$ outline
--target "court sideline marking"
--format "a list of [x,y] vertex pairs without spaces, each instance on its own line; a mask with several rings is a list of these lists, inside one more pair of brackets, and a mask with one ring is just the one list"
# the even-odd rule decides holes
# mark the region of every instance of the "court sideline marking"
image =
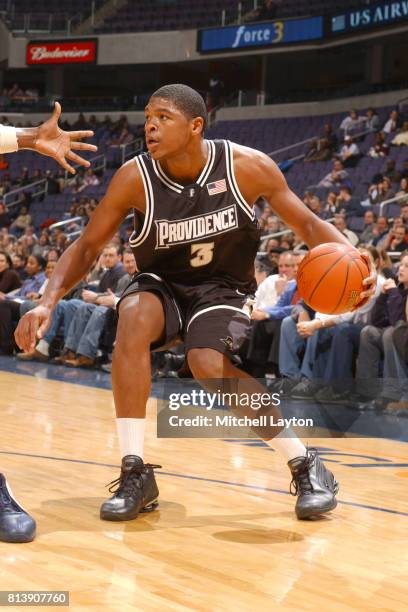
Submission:
[[[159,471],[160,475],[193,480],[238,487],[249,489],[286,495],[290,495],[289,491],[261,486],[214,479],[191,475],[163,471]],[[0,454],[41,459],[74,463],[86,465],[91,465],[103,467],[108,467],[117,469],[119,465],[91,461],[65,458],[61,457],[47,456],[10,451],[0,451]],[[401,516],[408,516],[408,512],[405,512],[354,502],[338,500],[339,504],[357,508],[366,509]]]

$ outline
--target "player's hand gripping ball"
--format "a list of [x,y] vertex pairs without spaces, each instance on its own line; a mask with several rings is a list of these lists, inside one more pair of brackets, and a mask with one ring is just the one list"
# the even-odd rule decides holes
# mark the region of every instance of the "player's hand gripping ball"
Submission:
[[375,275],[373,276],[367,256],[363,255],[351,245],[336,243],[324,243],[312,249],[300,264],[297,275],[297,284],[299,293],[306,303],[314,310],[321,313],[336,315],[351,311],[362,306],[373,293],[375,286]]

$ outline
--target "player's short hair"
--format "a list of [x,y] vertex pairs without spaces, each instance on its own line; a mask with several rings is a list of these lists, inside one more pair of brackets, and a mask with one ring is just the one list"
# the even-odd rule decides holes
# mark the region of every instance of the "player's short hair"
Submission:
[[172,101],[175,105],[184,115],[190,119],[200,117],[204,120],[203,130],[206,128],[208,120],[207,109],[203,97],[197,91],[186,85],[182,84],[170,84],[161,87],[152,94],[151,98],[159,97]]

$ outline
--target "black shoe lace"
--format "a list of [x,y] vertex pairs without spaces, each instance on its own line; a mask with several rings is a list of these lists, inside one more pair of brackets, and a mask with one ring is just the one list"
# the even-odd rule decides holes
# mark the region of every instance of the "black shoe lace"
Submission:
[[142,476],[143,472],[146,468],[159,469],[163,466],[154,464],[144,464],[143,467],[132,468],[127,471],[122,470],[119,478],[112,481],[107,485],[109,492],[117,494],[120,493],[131,494],[135,487],[140,489],[143,488],[143,481]]
[[295,496],[300,493],[309,492],[313,492],[313,486],[310,479],[310,469],[315,461],[317,453],[317,451],[312,451],[308,448],[307,454],[304,460],[299,468],[293,475],[292,480],[290,484],[290,494]]

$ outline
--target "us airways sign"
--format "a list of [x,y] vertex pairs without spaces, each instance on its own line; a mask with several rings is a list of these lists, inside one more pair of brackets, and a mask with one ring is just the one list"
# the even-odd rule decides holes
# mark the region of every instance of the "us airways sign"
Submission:
[[27,43],[26,58],[27,65],[61,64],[82,63],[95,63],[97,51],[97,39],[88,40],[51,41],[38,41]]
[[331,17],[331,34],[349,33],[355,30],[374,28],[388,25],[406,20],[408,21],[408,0],[399,0],[401,1],[386,2],[374,5],[358,10],[351,11]]

